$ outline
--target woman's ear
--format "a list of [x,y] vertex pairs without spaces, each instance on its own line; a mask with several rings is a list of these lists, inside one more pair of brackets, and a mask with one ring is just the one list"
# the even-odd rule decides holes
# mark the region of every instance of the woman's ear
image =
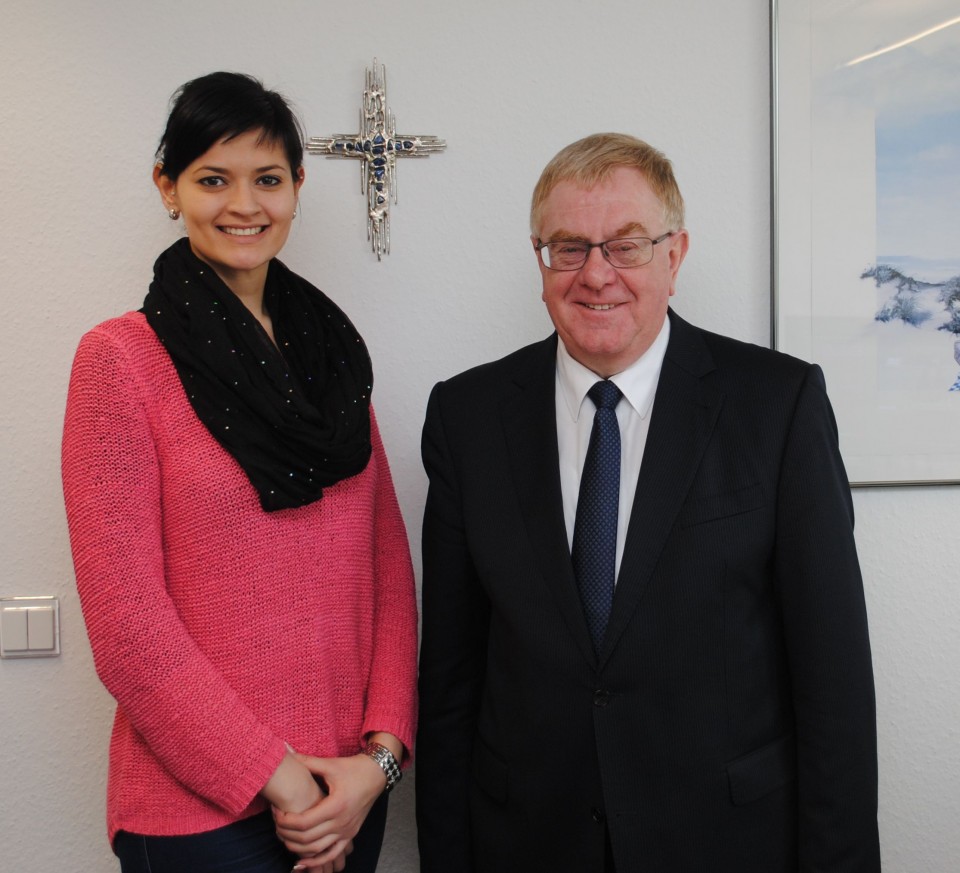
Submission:
[[158,163],[153,168],[152,178],[160,193],[164,207],[167,211],[180,209],[176,195],[176,186],[174,181],[162,173],[162,165]]

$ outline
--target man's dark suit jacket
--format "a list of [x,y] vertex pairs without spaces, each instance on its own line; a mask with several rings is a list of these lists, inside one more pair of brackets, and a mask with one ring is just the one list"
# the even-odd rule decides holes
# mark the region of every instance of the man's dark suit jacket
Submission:
[[561,503],[555,408],[556,336],[435,386],[422,440],[430,486],[425,515],[420,727],[417,751],[417,811],[423,873],[601,873],[607,829],[618,873],[871,873],[879,871],[874,689],[862,584],[854,543],[852,502],[839,452],[835,422],[818,366],[697,329],[671,313],[671,335],[660,378],[608,628],[599,656],[593,650],[573,575]]

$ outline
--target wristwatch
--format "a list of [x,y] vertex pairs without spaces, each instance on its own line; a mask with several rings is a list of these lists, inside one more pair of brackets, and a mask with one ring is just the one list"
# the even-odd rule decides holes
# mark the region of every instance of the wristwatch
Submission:
[[389,793],[401,780],[402,773],[394,754],[385,746],[376,742],[369,742],[361,752],[371,758],[383,771],[387,780],[385,793]]

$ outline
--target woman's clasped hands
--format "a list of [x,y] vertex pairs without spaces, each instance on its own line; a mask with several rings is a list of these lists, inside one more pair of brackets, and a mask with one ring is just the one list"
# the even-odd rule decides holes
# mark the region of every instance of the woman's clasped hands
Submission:
[[383,770],[367,755],[361,753],[350,757],[322,758],[296,754],[295,759],[309,770],[321,788],[321,797],[313,805],[301,812],[283,811],[274,804],[273,813],[278,836],[288,849],[301,859],[293,870],[309,870],[315,873],[338,873],[345,869],[347,857],[352,850],[352,841],[360,829],[373,805],[386,788],[386,777]]

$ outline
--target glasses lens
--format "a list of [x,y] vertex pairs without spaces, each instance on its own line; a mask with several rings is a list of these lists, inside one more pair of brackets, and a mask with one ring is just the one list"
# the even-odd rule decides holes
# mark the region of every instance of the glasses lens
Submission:
[[605,253],[610,263],[617,267],[628,268],[644,265],[652,259],[653,248],[652,241],[647,238],[609,240],[604,247]]
[[540,250],[545,264],[548,268],[558,270],[570,270],[579,269],[585,261],[589,248],[585,243],[574,241],[559,241],[545,244]]

